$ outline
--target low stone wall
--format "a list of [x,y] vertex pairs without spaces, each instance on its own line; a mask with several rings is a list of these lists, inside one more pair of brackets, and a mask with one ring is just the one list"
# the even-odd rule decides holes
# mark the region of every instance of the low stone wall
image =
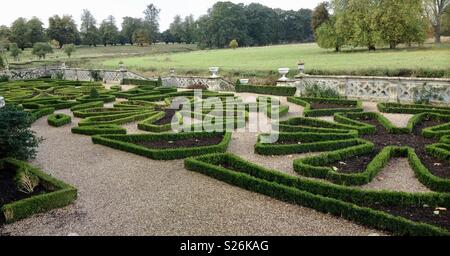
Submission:
[[295,86],[297,89],[297,95],[301,95],[307,85],[316,84],[325,88],[331,88],[339,92],[340,95],[353,99],[357,99],[373,101],[385,101],[410,103],[414,101],[414,89],[425,85],[434,89],[440,95],[433,101],[442,104],[450,104],[450,79],[418,78],[386,77],[372,77],[350,76],[303,76],[284,83],[279,83],[279,86]]
[[189,86],[201,84],[207,86],[208,90],[221,91],[234,91],[234,84],[220,77],[216,78],[207,77],[191,76],[171,76],[167,77],[162,77],[163,85],[168,86],[175,86],[178,88],[188,88]]
[[23,80],[36,79],[49,76],[54,78],[59,77],[66,80],[83,81],[93,81],[92,72],[97,72],[99,76],[106,83],[115,83],[119,84],[124,78],[133,79],[141,79],[148,80],[148,79],[138,74],[125,70],[92,70],[84,69],[52,67],[43,67],[39,68],[26,69],[14,70],[7,70],[0,72],[0,76],[7,76],[11,80]]

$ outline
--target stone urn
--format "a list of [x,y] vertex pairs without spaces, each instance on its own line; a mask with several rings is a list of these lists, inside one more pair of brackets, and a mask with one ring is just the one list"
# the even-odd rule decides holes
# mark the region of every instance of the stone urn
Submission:
[[305,63],[303,62],[298,62],[298,68],[299,74],[304,74],[305,68]]
[[239,80],[242,85],[246,85],[249,84],[249,79],[239,79]]
[[290,69],[288,68],[279,68],[278,71],[281,76],[282,76],[279,80],[279,81],[284,82],[288,81],[289,79],[285,76],[289,73]]
[[218,78],[219,67],[210,67],[209,70],[210,71],[212,75],[211,74],[211,78]]
[[0,96],[0,108],[2,108],[6,105],[4,97]]

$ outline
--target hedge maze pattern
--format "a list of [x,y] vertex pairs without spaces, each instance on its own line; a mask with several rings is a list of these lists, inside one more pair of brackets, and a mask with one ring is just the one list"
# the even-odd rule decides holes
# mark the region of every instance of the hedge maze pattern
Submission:
[[[251,112],[261,110],[269,117],[288,115],[289,106],[274,104],[276,98],[269,96],[261,96],[253,103],[243,102],[232,93],[220,93],[203,90],[202,99],[196,98],[193,91],[181,91],[171,88],[160,87],[152,82],[143,82],[133,89],[123,92],[119,86],[107,91],[101,84],[89,82],[62,81],[41,79],[0,84],[0,95],[5,96],[7,103],[20,105],[36,119],[52,114],[56,110],[70,108],[74,116],[83,119],[72,129],[73,133],[91,136],[94,143],[157,160],[185,159],[186,168],[239,187],[350,220],[360,224],[402,235],[450,235],[450,214],[447,210],[450,206],[450,108],[425,105],[404,105],[393,103],[379,103],[379,112],[414,114],[407,127],[396,127],[381,114],[363,112],[361,101],[293,97],[293,92],[285,88],[280,89],[252,86],[240,86],[238,91],[269,95],[288,96],[288,101],[303,107],[305,115],[279,122],[279,141],[269,144],[263,142],[261,134],[255,146],[255,154],[268,156],[301,154],[315,152],[315,156],[295,159],[292,164],[297,175],[289,175],[276,170],[264,168],[227,152],[227,148],[231,140],[232,131],[222,131],[204,132],[206,120],[212,120],[214,127],[226,127],[232,122],[235,128],[245,127]],[[419,181],[432,192],[424,193],[370,190],[360,187],[371,182],[387,165],[392,158],[406,158]],[[202,128],[200,132],[170,133],[172,121],[180,125],[186,125],[185,119],[197,120],[191,128]],[[122,125],[136,122],[142,134],[129,135]],[[221,99],[222,107],[233,105],[232,110],[213,110],[212,100]],[[47,121],[58,124],[67,122],[67,117],[51,115]],[[189,109],[180,108],[177,97],[183,97],[191,104]],[[92,88],[96,88],[101,96],[94,98],[89,96]],[[334,123],[316,118],[322,116],[334,116]],[[112,107],[105,107],[105,102],[123,99],[114,103]]]

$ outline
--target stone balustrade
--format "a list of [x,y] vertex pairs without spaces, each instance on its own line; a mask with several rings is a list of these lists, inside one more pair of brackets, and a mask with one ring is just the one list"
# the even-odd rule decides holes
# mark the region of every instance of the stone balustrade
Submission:
[[443,104],[450,104],[450,79],[432,78],[415,78],[393,77],[377,77],[355,76],[313,76],[305,75],[296,78],[287,82],[280,82],[277,86],[295,86],[297,89],[297,95],[301,95],[306,86],[315,84],[323,88],[330,88],[339,92],[340,95],[352,99],[357,99],[373,101],[386,101],[393,102],[410,103],[414,101],[414,92],[416,88],[424,86],[431,87],[440,96],[432,101]]

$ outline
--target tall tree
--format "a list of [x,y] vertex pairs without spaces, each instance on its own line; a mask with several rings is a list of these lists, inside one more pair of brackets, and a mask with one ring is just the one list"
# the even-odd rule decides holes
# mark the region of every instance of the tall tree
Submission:
[[170,24],[169,29],[169,30],[171,34],[174,38],[174,41],[178,43],[181,43],[183,38],[184,32],[182,19],[180,15],[176,15],[174,18],[173,22]]
[[64,44],[68,44],[75,43],[79,40],[79,34],[76,23],[73,18],[69,15],[65,15],[62,17],[55,15],[49,19],[49,26],[47,30],[47,35],[50,40],[55,40],[59,42],[60,49]]
[[111,15],[101,23],[99,30],[102,42],[105,46],[109,44],[111,45],[115,45],[118,43],[119,31],[116,25],[116,21],[114,17]]
[[313,31],[316,31],[317,28],[324,23],[330,20],[330,15],[328,10],[329,6],[329,3],[327,2],[321,2],[314,10],[312,16],[312,25]]
[[182,40],[188,44],[194,43],[195,42],[196,26],[195,20],[193,15],[192,14],[185,17],[182,25],[183,29],[183,38]]
[[11,43],[10,38],[11,40],[11,30],[6,26],[2,25],[1,27],[0,25],[0,48],[4,48],[2,47],[9,49],[9,44]]
[[442,18],[446,9],[450,4],[450,0],[424,0],[424,5],[427,15],[432,26],[434,31],[435,43],[441,43],[441,34]]
[[[441,25],[441,34],[444,36],[450,36],[450,4],[448,7],[447,5],[446,11],[445,11],[442,19],[443,21]],[[1,35],[0,37],[1,39]]]
[[138,45],[141,46],[149,45],[151,42],[151,38],[150,38],[147,30],[143,28],[141,28],[134,32],[133,37],[133,42]]
[[45,32],[42,21],[36,17],[31,18],[27,23],[27,31],[28,29],[26,36],[28,43],[28,44],[32,45],[37,42],[42,42],[46,41],[45,36]]
[[159,33],[159,19],[160,11],[162,11],[153,4],[149,4],[151,5],[148,5],[144,12],[145,17],[144,22],[145,20],[145,28],[147,29],[149,36],[153,41],[157,41],[157,36]]
[[245,7],[245,11],[247,19],[248,35],[251,39],[250,45],[266,45],[277,42],[278,38],[276,30],[279,21],[277,13],[272,9],[257,3],[253,3]]
[[129,17],[124,17],[123,20],[122,25],[122,29],[121,34],[124,38],[126,43],[133,44],[133,34],[138,30],[143,28],[143,23],[142,19]]
[[19,18],[13,22],[11,26],[11,41],[17,44],[19,48],[23,50],[27,47],[31,46],[28,41],[27,38],[28,29],[27,22],[25,18]]
[[425,41],[426,37],[426,25],[425,21],[422,17],[423,15],[422,0],[383,0],[377,8],[375,12],[375,20],[378,21],[374,24],[374,28],[379,32],[381,43],[389,45],[391,49],[396,48],[398,44],[403,43],[410,44],[414,42],[421,43]]
[[92,46],[96,46],[100,41],[100,37],[99,32],[97,26],[97,22],[95,18],[88,9],[84,9],[82,14],[81,17],[81,21],[80,32],[82,44]]

